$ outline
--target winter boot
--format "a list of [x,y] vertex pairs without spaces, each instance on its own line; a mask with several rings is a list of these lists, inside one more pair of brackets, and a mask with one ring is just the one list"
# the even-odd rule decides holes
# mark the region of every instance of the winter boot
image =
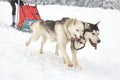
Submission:
[[14,21],[11,25],[11,27],[15,27],[15,23]]

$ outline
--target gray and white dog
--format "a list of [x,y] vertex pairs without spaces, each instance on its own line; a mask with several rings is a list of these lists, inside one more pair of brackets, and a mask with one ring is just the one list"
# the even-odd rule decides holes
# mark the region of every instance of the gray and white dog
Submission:
[[[31,41],[35,41],[39,39],[41,35],[42,37],[40,52],[41,53],[43,53],[43,49],[45,42],[46,44],[47,39],[48,39],[53,42],[55,41],[57,42],[56,47],[56,53],[58,52],[58,48],[59,49],[63,56],[65,63],[70,67],[74,66],[73,65],[71,60],[70,62],[70,59],[67,53],[66,48],[68,42],[71,41],[81,41],[83,37],[84,31],[84,26],[82,22],[76,19],[72,19],[60,20],[55,21],[51,20],[47,20],[45,21],[41,19],[41,20],[38,21],[32,24],[33,23],[30,23],[31,29],[33,32],[31,36],[27,42],[26,41],[26,46],[29,46],[31,42]],[[73,47],[72,49],[71,47],[72,55],[76,54],[74,52],[74,51]]]
[[[75,66],[79,66],[78,60],[77,59],[77,55],[76,57],[78,50],[79,50],[85,47],[86,42],[90,42],[91,46],[93,46],[96,50],[97,48],[97,44],[101,42],[101,40],[99,38],[99,30],[98,25],[100,22],[100,21],[95,24],[90,23],[81,21],[79,20],[84,26],[84,32],[82,37],[81,35],[81,39],[77,40],[71,40],[71,45],[70,46],[72,54],[72,59],[74,67]],[[67,17],[63,17],[65,18],[62,18],[63,23],[64,22],[68,19],[71,19]],[[57,49],[59,48],[56,48],[56,52],[58,56],[58,50]],[[80,46],[83,45],[82,47]],[[65,60],[64,61],[66,64]]]

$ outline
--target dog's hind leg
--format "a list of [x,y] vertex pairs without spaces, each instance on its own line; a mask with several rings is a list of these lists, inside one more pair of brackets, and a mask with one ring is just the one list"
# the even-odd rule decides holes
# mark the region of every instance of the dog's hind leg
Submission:
[[43,49],[45,42],[46,44],[47,38],[46,36],[42,36],[42,38],[40,50],[41,55],[43,53]]
[[31,42],[31,36],[27,42],[26,41],[26,46],[29,46]]

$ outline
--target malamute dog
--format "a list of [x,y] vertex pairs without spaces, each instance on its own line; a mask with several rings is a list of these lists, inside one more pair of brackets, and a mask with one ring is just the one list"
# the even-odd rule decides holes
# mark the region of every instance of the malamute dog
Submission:
[[[97,44],[101,42],[101,40],[99,38],[99,30],[98,26],[99,22],[95,24],[88,23],[84,22],[81,22],[84,24],[85,28],[84,33],[84,37],[86,42],[85,43],[84,42],[85,45],[87,41],[88,43],[89,41],[91,45],[96,49],[97,49]],[[71,50],[76,54],[71,54],[73,55],[72,58],[74,62],[74,65],[76,66],[80,65],[78,63],[78,61],[76,56],[77,50],[80,50],[77,48],[79,48],[81,44],[82,44],[84,43],[78,42],[80,41],[79,40],[77,41],[71,41]]]
[[95,24],[87,23],[85,23],[85,31],[84,36],[87,42],[88,40],[94,48],[97,49],[97,43],[100,43],[101,41],[99,38],[99,31],[98,24],[101,22],[99,22]]
[[[45,21],[41,19],[41,20],[38,21],[32,24],[31,22],[30,26],[31,24],[31,29],[33,32],[31,36],[27,42],[26,41],[26,46],[29,46],[31,42],[31,41],[35,41],[39,39],[40,37],[41,36],[42,36],[42,40],[43,39],[41,43],[40,53],[43,53],[43,47],[48,38],[49,38],[50,41],[55,41],[57,42],[56,47],[57,51],[58,49],[60,50],[67,65],[71,67],[72,66],[73,66],[72,62],[70,60],[66,51],[66,46],[69,41],[77,41],[79,40],[80,42],[83,37],[84,31],[84,27],[83,23],[76,19],[70,19],[60,20],[56,21],[48,20]],[[73,53],[71,54],[74,54],[74,52],[75,51],[71,50]]]

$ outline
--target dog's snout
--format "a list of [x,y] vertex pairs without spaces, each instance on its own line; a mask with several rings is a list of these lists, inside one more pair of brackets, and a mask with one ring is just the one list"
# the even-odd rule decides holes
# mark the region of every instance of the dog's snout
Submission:
[[96,42],[100,43],[102,41],[100,39]]

